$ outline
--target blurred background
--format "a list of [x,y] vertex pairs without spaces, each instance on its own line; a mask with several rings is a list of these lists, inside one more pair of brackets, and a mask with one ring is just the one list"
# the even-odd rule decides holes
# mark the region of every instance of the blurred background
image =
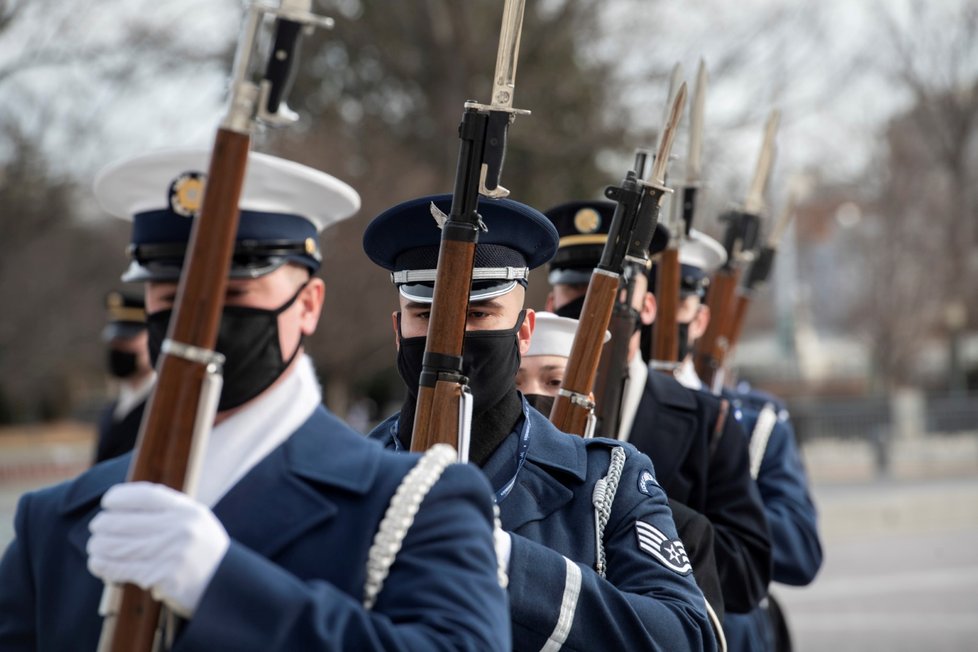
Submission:
[[[514,106],[533,110],[511,128],[503,182],[514,198],[544,209],[566,200],[596,197],[628,169],[636,148],[654,146],[665,108],[669,73],[679,61],[691,86],[701,57],[709,70],[705,126],[704,183],[695,226],[719,237],[718,214],[745,199],[768,114],[781,110],[777,155],[767,197],[769,224],[795,193],[797,200],[770,283],[755,295],[734,364],[738,377],[784,397],[791,410],[822,515],[826,560],[821,576],[805,590],[781,589],[798,649],[972,650],[978,626],[978,187],[978,4],[964,0],[743,0],[528,0]],[[21,491],[79,473],[91,462],[95,416],[115,390],[105,372],[103,299],[126,266],[127,224],[101,213],[90,192],[93,176],[107,163],[151,149],[211,142],[222,108],[243,6],[233,0],[142,0],[5,0],[0,8],[0,546],[12,537],[10,515]],[[328,171],[353,185],[363,198],[360,214],[325,233],[326,317],[307,347],[317,363],[328,406],[361,430],[392,412],[401,402],[389,315],[397,303],[387,275],[364,257],[359,241],[366,223],[385,207],[414,196],[451,190],[457,152],[456,128],[465,99],[488,101],[502,6],[500,0],[317,1],[315,10],[336,18],[336,27],[306,40],[291,103],[303,118],[295,128],[258,134],[254,147]],[[531,281],[530,306],[542,308],[546,276],[539,270]],[[685,153],[685,126],[673,151]]]

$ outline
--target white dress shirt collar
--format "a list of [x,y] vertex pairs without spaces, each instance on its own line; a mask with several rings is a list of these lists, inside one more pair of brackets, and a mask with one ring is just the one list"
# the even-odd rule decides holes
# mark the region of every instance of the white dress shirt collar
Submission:
[[271,452],[289,438],[310,416],[321,403],[321,390],[310,359],[303,355],[292,372],[260,397],[213,428],[207,441],[194,495],[203,503],[212,507],[248,472]]

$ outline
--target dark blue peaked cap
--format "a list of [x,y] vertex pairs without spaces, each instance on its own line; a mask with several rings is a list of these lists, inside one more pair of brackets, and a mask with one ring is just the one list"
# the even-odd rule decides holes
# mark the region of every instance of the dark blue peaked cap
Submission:
[[[558,236],[556,229],[543,214],[529,206],[509,199],[488,199],[480,197],[478,209],[487,230],[479,233],[470,301],[477,301],[501,295],[513,289],[517,283],[525,285],[528,271],[549,261],[557,250]],[[431,301],[434,276],[441,240],[441,231],[432,213],[432,204],[446,216],[450,211],[452,198],[451,194],[440,194],[409,200],[386,210],[371,221],[363,235],[363,250],[373,262],[392,273],[392,280],[406,298],[423,303]]]
[[145,303],[143,297],[138,294],[116,291],[112,291],[106,294],[104,301],[106,312],[107,323],[102,332],[102,339],[107,342],[116,339],[127,339],[137,336],[146,329]]
[[[589,283],[593,269],[599,264],[617,204],[606,200],[577,200],[558,205],[546,211],[546,216],[554,225],[560,235],[559,248],[550,265],[549,281],[552,285],[563,284],[576,285]],[[666,228],[660,221],[656,227],[650,247],[650,254],[656,254],[668,245],[669,236]]]

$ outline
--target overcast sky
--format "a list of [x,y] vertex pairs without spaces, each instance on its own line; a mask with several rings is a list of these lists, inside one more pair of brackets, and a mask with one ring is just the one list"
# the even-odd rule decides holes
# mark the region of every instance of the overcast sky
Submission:
[[[622,71],[666,70],[680,60],[691,83],[700,56],[713,67],[733,49],[746,49],[748,65],[734,74],[720,75],[713,68],[707,98],[707,147],[717,175],[748,178],[760,144],[763,122],[772,107],[783,109],[776,174],[818,165],[831,177],[855,176],[868,162],[886,119],[909,106],[909,97],[870,67],[876,46],[882,39],[878,16],[884,11],[924,39],[934,26],[906,24],[910,0],[739,0],[678,0],[652,3],[647,0],[608,0],[605,30],[609,40],[596,48],[625,45],[631,58],[622,62]],[[108,84],[95,84],[83,53],[68,65],[38,68],[0,80],[0,108],[13,109],[32,129],[45,134],[43,144],[59,166],[84,178],[104,163],[148,148],[209,142],[221,112],[227,72],[210,65],[130,82],[125,93]],[[57,1],[35,0],[28,5],[19,30],[7,30],[0,39],[0,68],[26,53],[68,47],[70,52],[117,42],[136,25],[198,50],[218,51],[238,36],[240,4],[227,0],[194,1],[96,0]],[[627,100],[637,108],[637,117],[658,125],[662,110],[646,111],[644,106],[665,104],[665,84],[635,84]],[[58,125],[71,125],[71,116],[99,116],[111,137],[91,142],[69,128],[59,130]],[[927,4],[934,25],[949,25],[966,0],[933,0]],[[25,115],[23,98],[38,109]]]

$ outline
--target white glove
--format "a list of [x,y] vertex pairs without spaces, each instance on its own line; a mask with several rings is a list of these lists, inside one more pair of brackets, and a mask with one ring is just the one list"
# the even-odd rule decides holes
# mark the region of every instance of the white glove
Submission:
[[154,598],[163,602],[179,615],[188,618],[192,616],[205,590],[229,547],[229,538],[223,526],[208,508],[185,494],[162,485],[143,482],[117,484],[108,490],[101,500],[102,510],[88,525],[92,535],[87,544],[89,572],[106,582],[131,583],[150,590]]
[[495,550],[497,557],[498,566],[501,573],[508,574],[509,564],[511,553],[512,541],[510,533],[498,527],[494,531],[494,538]]

